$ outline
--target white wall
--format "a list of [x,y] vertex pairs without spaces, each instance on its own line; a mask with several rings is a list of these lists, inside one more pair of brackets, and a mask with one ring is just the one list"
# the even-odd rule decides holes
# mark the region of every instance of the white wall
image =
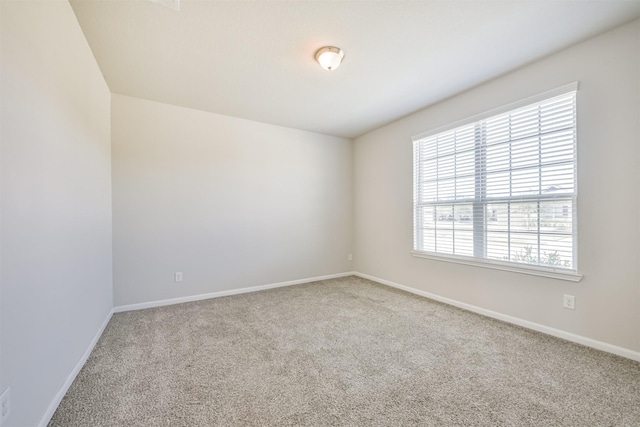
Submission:
[[[639,201],[640,197],[639,137],[640,93],[638,81],[640,74],[639,21],[629,24],[541,60],[360,137],[354,141],[355,189],[355,266],[357,271],[427,292],[636,351],[640,351]],[[576,283],[412,257],[412,136],[576,80],[580,82],[578,97],[579,268],[585,279]],[[561,301],[564,293],[576,296],[576,311],[563,309]]]
[[2,41],[1,85],[2,97],[1,128],[1,187],[2,201],[1,234],[2,253],[1,360],[2,381],[0,389],[11,388],[11,413],[6,426],[35,426],[41,419],[112,309],[110,142],[110,94],[68,1],[2,1],[1,37]]
[[[0,27],[0,179],[2,175],[2,119],[1,121],[2,114],[2,83],[1,85],[2,77],[2,32]],[[1,235],[2,213],[2,192],[0,191],[0,310],[2,309],[2,242]],[[2,316],[0,311],[0,393],[5,392],[5,382],[2,375]],[[2,3],[0,3],[0,26],[2,21]],[[0,190],[1,190],[1,179],[0,181]]]
[[[352,146],[349,140],[168,105],[114,94],[112,100],[114,257],[114,298],[116,306],[281,282],[350,271],[352,265],[346,258],[352,249]],[[176,271],[184,272],[184,281],[176,284],[173,276]]]

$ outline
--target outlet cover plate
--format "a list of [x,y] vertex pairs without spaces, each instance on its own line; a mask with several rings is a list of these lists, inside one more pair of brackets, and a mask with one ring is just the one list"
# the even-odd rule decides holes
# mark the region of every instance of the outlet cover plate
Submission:
[[569,295],[564,295],[563,298],[563,307],[566,308],[571,309],[575,309],[575,296]]

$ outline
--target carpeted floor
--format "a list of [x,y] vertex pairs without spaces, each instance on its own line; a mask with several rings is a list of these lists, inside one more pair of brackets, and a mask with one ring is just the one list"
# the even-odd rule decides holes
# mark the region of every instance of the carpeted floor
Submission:
[[159,308],[115,314],[89,359],[58,408],[49,426],[148,426],[313,425],[447,426],[456,425],[511,426],[640,426],[640,363],[604,353],[494,320],[355,277],[350,277]]

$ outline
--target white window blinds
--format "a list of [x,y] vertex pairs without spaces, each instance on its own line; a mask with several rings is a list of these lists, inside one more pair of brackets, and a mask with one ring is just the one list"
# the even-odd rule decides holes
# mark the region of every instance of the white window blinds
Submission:
[[576,89],[558,95],[438,133],[414,138],[414,251],[448,256],[467,257],[492,262],[576,271]]

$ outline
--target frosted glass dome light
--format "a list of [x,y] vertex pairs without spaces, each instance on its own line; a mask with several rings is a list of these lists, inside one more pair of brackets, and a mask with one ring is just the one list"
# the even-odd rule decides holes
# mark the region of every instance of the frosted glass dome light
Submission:
[[344,52],[340,48],[331,46],[327,46],[322,48],[317,51],[316,55],[316,59],[322,68],[326,70],[330,71],[334,70],[339,67],[344,57]]

